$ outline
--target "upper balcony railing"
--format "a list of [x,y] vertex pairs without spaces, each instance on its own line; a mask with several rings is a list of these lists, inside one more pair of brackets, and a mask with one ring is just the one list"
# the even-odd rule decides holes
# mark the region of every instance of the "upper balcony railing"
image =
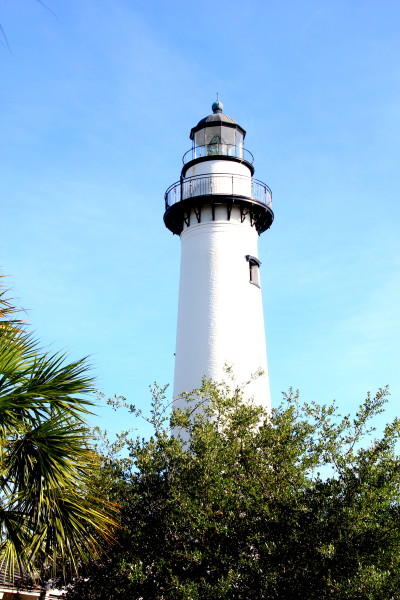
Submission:
[[247,176],[235,174],[214,173],[214,174],[196,176],[187,178],[173,184],[168,188],[165,194],[165,206],[166,210],[178,202],[200,196],[235,196],[255,201],[268,207],[271,208],[272,204],[272,193],[269,187],[265,183]]
[[195,146],[185,153],[182,159],[184,165],[193,160],[204,157],[211,157],[226,156],[243,160],[251,164],[252,165],[254,161],[253,155],[241,145],[233,145],[222,143],[214,143],[206,145],[200,146]]

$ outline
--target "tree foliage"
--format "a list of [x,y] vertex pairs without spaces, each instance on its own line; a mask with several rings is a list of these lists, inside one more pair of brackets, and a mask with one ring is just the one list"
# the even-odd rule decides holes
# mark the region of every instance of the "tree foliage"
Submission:
[[[400,463],[395,451],[400,429],[398,420],[386,426],[381,438],[373,439],[373,420],[383,409],[388,390],[380,390],[375,397],[368,396],[353,418],[340,416],[336,407],[301,404],[297,393],[291,392],[284,397],[284,402],[269,415],[262,408],[243,403],[240,389],[232,392],[225,386],[204,382],[202,388],[188,398],[188,410],[172,413],[172,426],[181,430],[184,439],[171,436],[164,390],[154,388],[151,417],[154,433],[150,439],[133,439],[126,431],[104,453],[103,488],[123,506],[123,528],[119,537],[119,545],[110,550],[106,559],[92,567],[91,577],[74,582],[69,597],[91,600],[132,598],[188,600],[277,599],[389,600],[399,597],[400,526],[399,503]],[[122,404],[134,415],[141,416],[135,408],[118,399],[113,404]],[[123,445],[128,452],[122,459],[117,452]],[[192,411],[193,403],[201,403],[202,411]]]
[[84,420],[93,406],[86,396],[94,391],[87,360],[68,362],[63,354],[44,352],[32,336],[25,331],[24,322],[14,316],[17,311],[4,289],[0,291],[0,566],[12,578],[16,573],[33,578],[49,578],[57,572],[78,571],[79,565],[99,556],[104,540],[111,543],[115,512],[111,504],[94,491],[94,477],[100,466],[100,461],[90,444],[90,432]]

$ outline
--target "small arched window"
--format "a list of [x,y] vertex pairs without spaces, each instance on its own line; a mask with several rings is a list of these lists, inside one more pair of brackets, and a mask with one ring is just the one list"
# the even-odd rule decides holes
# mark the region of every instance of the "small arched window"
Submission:
[[250,276],[249,280],[251,284],[255,285],[260,288],[260,279],[259,268],[261,264],[261,261],[257,258],[251,255],[246,255],[246,260],[248,261],[249,265],[249,276]]

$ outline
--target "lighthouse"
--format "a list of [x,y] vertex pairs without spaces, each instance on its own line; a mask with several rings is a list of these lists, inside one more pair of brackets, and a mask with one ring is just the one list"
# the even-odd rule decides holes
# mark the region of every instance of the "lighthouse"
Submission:
[[192,147],[184,155],[180,179],[169,187],[165,194],[164,224],[172,232],[180,236],[181,246],[180,279],[173,396],[176,407],[185,407],[180,396],[199,387],[204,377],[218,383],[224,381],[232,387],[243,386],[244,399],[253,398],[256,403],[270,409],[270,393],[261,288],[261,263],[258,257],[258,237],[272,225],[273,218],[271,190],[266,184],[254,178],[254,157],[244,146],[246,131],[230,117],[224,114],[222,102],[218,101],[212,104],[212,114],[202,119],[190,132]]

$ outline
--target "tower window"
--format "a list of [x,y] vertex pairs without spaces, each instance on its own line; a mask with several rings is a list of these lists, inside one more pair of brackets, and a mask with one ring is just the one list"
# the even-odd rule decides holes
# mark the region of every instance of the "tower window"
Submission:
[[246,260],[248,261],[249,265],[249,274],[250,278],[249,280],[251,284],[255,285],[260,288],[260,281],[259,268],[261,264],[261,260],[260,262],[259,259],[255,257],[250,255],[246,255]]

